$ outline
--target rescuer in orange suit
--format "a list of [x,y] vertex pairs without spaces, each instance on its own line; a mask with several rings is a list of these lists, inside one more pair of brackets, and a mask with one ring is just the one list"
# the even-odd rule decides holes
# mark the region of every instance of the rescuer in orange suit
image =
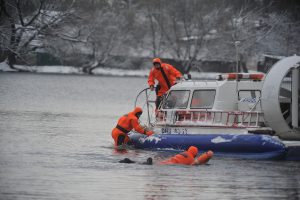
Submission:
[[123,144],[127,144],[130,140],[130,138],[128,136],[128,132],[129,132],[133,129],[138,132],[142,134],[144,134],[148,136],[152,135],[154,133],[151,131],[146,131],[139,123],[139,118],[141,115],[143,111],[142,110],[140,107],[136,107],[133,111],[126,114],[119,118],[118,122],[116,126],[112,131],[112,138],[114,139],[115,145],[115,146],[119,146]]
[[[166,165],[170,164],[187,165],[200,165],[205,164],[213,157],[213,153],[212,151],[208,151],[202,154],[196,159],[196,157],[198,153],[198,148],[194,146],[190,146],[187,151],[181,153],[174,156],[167,160],[159,162],[161,163],[159,164]],[[146,162],[138,162],[141,164],[152,165],[153,163],[153,159],[150,157],[148,157]],[[128,158],[125,158],[119,161],[121,163],[136,163],[136,162]]]
[[157,109],[160,104],[162,99],[162,97],[170,88],[172,86],[177,82],[175,81],[181,79],[182,75],[176,68],[171,65],[166,63],[162,63],[161,59],[159,58],[154,58],[152,62],[153,63],[153,67],[150,71],[148,78],[148,84],[150,88],[151,92],[152,91],[154,90],[155,80],[159,81],[158,82],[158,84],[156,87],[156,96],[157,94],[156,103],[156,107]]
[[202,154],[196,159],[196,157],[198,153],[198,148],[194,146],[190,146],[187,151],[184,152],[176,155],[165,161],[160,162],[160,164],[171,164],[190,165],[198,165],[207,163],[213,155],[213,152],[211,151],[206,152]]

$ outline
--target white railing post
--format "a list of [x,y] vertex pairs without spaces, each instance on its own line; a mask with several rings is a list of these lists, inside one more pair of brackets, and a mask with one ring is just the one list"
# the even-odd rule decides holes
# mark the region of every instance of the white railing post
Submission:
[[257,116],[256,120],[256,124],[254,125],[258,126],[259,118],[259,114],[260,113],[256,112],[256,116]]
[[213,115],[211,120],[212,122],[212,124],[214,124],[215,118],[215,113],[217,112],[214,112],[210,114]]
[[244,112],[242,112],[241,121],[241,125],[245,124],[244,123]]
[[251,126],[252,113],[250,111],[249,116],[248,126]]
[[292,69],[292,107],[292,125],[294,128],[298,128],[299,112],[299,99],[298,101],[299,95],[299,66],[296,68]]

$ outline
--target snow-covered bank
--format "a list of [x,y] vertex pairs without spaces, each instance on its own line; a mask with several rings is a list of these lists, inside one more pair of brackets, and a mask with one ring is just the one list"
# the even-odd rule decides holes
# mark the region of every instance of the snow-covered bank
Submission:
[[[0,71],[5,72],[14,72],[23,71],[35,73],[48,73],[69,74],[86,74],[84,73],[83,73],[81,68],[70,66],[34,66],[18,65],[14,65],[14,69],[10,68],[8,64],[6,62],[2,62],[1,64],[0,62]],[[118,76],[133,76],[144,77],[148,76],[148,70],[138,70],[124,69],[104,68],[97,68],[93,70],[93,74],[96,75]]]
[[70,66],[34,66],[18,65],[14,65],[14,67],[15,69],[10,68],[8,64],[6,62],[2,62],[1,64],[0,62],[0,71],[7,72],[16,72],[21,71],[37,73],[52,73],[71,74],[78,74],[82,73],[80,69]]
[[9,65],[4,61],[5,62],[1,62],[0,65],[0,71],[6,72],[10,72],[17,71],[9,67]]
[[[67,74],[84,74],[80,68],[71,66],[35,66],[17,65],[13,66],[17,69],[14,69],[10,68],[6,62],[2,62],[1,64],[0,62],[0,72],[13,72],[24,71],[34,73],[46,73]],[[150,68],[148,69],[142,69],[138,70],[126,69],[104,68],[96,68],[93,72],[94,75],[113,76],[118,76],[139,77],[148,77],[149,72]],[[193,79],[215,79],[219,73],[205,72],[202,73],[193,71],[190,73]]]

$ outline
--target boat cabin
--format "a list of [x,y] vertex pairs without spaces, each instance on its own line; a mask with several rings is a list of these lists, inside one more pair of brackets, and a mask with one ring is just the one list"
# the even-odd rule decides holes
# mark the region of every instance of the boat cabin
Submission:
[[227,77],[219,76],[217,80],[195,81],[190,80],[186,81],[183,81],[173,86],[169,91],[159,107],[156,117],[157,125],[181,125],[185,124],[203,126],[241,127],[259,127],[264,125],[263,114],[261,110],[260,100],[263,74],[258,74],[259,78],[256,76],[250,78],[248,74],[247,78],[239,75],[238,80],[232,74],[228,74]]

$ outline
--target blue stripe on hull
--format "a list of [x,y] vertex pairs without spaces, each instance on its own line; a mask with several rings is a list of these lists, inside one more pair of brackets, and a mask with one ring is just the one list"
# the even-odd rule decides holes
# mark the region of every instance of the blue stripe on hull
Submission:
[[134,133],[129,135],[134,145],[136,148],[149,149],[165,149],[184,150],[193,145],[198,147],[202,151],[212,150],[217,154],[227,154],[233,156],[246,158],[263,159],[283,157],[286,151],[284,144],[279,140],[270,136],[266,135],[244,134],[209,134],[195,135],[165,134],[156,134],[150,137],[146,137],[143,135]]
[[300,146],[292,146],[288,148],[287,151],[286,156],[286,160],[300,161]]

